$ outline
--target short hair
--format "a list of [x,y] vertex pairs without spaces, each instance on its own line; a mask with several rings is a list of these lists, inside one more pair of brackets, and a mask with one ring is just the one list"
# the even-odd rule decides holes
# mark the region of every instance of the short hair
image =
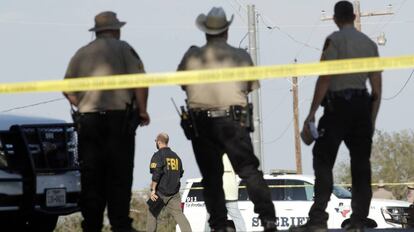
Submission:
[[167,145],[169,141],[169,137],[167,133],[163,132],[157,135],[157,141],[159,141]]
[[334,16],[338,21],[343,22],[350,22],[354,21],[355,17],[353,5],[351,2],[347,1],[340,1],[336,3],[334,7]]

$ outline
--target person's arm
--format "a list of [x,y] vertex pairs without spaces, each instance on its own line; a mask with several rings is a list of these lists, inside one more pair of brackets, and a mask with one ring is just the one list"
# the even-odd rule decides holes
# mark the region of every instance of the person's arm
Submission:
[[[179,64],[177,68],[177,71],[184,71],[188,70],[187,63],[189,58],[192,56],[194,57],[200,54],[200,48],[194,45],[192,45],[185,53]],[[181,85],[181,89],[184,91],[186,91],[186,85]]]
[[[127,43],[123,41],[123,49],[124,57],[126,68],[126,74],[141,73],[145,73],[144,65],[141,59],[136,51]],[[150,121],[150,117],[147,111],[148,92],[148,88],[138,88],[134,90],[134,91],[139,119],[140,119],[140,126],[144,126],[149,125]]]
[[[320,76],[317,81],[312,102],[309,113],[305,121],[305,124],[308,124],[310,122],[314,122],[315,120],[315,115],[326,94],[328,91],[330,83],[331,77],[329,76]],[[321,57],[321,61],[332,60],[336,60],[338,55],[336,47],[330,38],[328,37],[325,41],[324,45],[323,46],[323,51]]]
[[139,88],[134,91],[136,100],[137,101],[138,113],[140,120],[140,125],[143,126],[149,125],[150,121],[150,117],[147,111],[148,93],[148,88]]
[[378,113],[380,107],[382,92],[382,76],[380,72],[373,72],[375,73],[370,73],[369,78],[370,84],[372,89],[371,96],[372,100],[371,111],[371,118],[373,129],[373,133],[375,130],[375,126]]
[[156,194],[156,190],[158,183],[154,181],[152,181],[150,186],[151,192],[151,193],[150,197],[152,201],[156,201],[158,198],[158,196]]
[[315,115],[327,92],[329,88],[330,82],[330,76],[320,76],[318,79],[316,84],[313,98],[309,113],[305,121],[305,124],[316,121],[315,120]]
[[75,106],[77,107],[79,103],[78,97],[76,95],[64,92],[63,94],[67,100],[68,100],[70,104]]
[[150,187],[151,191],[151,195],[150,196],[153,201],[155,201],[158,197],[156,194],[156,189],[157,191],[158,184],[163,174],[163,169],[164,165],[158,153],[155,153],[152,158],[151,160],[150,167],[150,172],[152,175],[152,179]]

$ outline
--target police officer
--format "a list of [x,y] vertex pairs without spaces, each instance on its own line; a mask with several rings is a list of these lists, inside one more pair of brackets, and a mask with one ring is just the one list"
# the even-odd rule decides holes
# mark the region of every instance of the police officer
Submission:
[[[184,172],[181,160],[177,154],[168,147],[169,137],[167,133],[160,133],[155,140],[158,151],[152,157],[150,165],[150,171],[152,175],[151,189],[151,193],[150,197],[152,201],[156,201],[160,197],[165,204],[165,207],[168,213],[172,215],[177,223],[180,227],[181,231],[186,232],[190,232],[191,228],[189,223],[182,211],[181,206],[181,199],[179,191],[180,187],[180,179],[183,175]],[[157,217],[150,212],[147,213],[147,232],[155,232],[157,227]]]
[[[103,91],[70,92],[64,93],[71,105],[77,107],[78,112],[74,117],[78,126],[79,150],[81,169],[81,180],[82,188],[80,204],[83,217],[82,227],[84,231],[89,232],[101,231],[105,207],[107,206],[108,215],[113,231],[125,232],[134,231],[131,226],[132,219],[129,218],[129,214],[134,161],[135,131],[138,124],[145,125],[149,124],[149,117],[146,110],[148,90],[144,89],[128,89]],[[132,47],[126,42],[120,40],[120,29],[125,23],[118,20],[114,12],[102,12],[95,17],[95,26],[89,30],[96,33],[96,39],[78,50],[71,60],[67,69],[65,78],[73,78],[91,76],[99,76],[136,73],[143,73],[144,69],[142,61]]]
[[387,199],[394,200],[396,199],[392,192],[386,189],[385,186],[384,182],[383,180],[379,180],[379,182],[375,191],[373,191],[373,198],[382,199]]
[[[270,197],[269,189],[264,180],[262,172],[258,170],[259,161],[254,154],[249,132],[243,119],[247,117],[246,112],[247,102],[246,97],[249,92],[259,87],[259,82],[236,82],[190,85],[182,87],[187,93],[188,106],[194,121],[192,143],[196,159],[203,178],[202,182],[204,187],[203,193],[207,209],[210,215],[209,222],[212,231],[231,231],[227,223],[227,212],[222,180],[223,170],[222,155],[226,152],[236,173],[246,181],[249,196],[255,206],[254,211],[258,213],[265,231],[275,231],[275,210]],[[208,69],[243,66],[249,66],[253,65],[251,58],[245,50],[235,48],[227,44],[228,29],[234,17],[228,21],[223,9],[214,7],[210,11],[208,15],[200,14],[195,22],[198,28],[206,34],[207,43],[201,47],[192,46],[185,54],[177,70],[187,70]]]
[[[290,229],[294,231],[326,231],[328,215],[325,211],[333,189],[333,176],[332,171],[340,144],[344,141],[350,152],[352,180],[352,212],[350,223],[347,227],[346,231],[362,231],[368,216],[372,194],[371,185],[371,176],[370,157],[373,134],[381,97],[381,72],[372,72],[370,73],[362,73],[326,76],[319,77],[316,84],[314,96],[309,114],[306,119],[304,126],[305,130],[309,130],[309,123],[315,121],[315,114],[320,105],[324,106],[324,113],[319,122],[318,129],[319,135],[313,149],[313,165],[315,173],[315,196],[314,203],[310,210],[308,223],[302,227]],[[354,26],[355,17],[352,3],[345,1],[339,1],[334,8],[334,19],[339,31],[333,33],[326,39],[321,60],[333,60],[351,58],[378,57],[378,50],[376,44],[367,36],[357,30]],[[366,83],[369,79],[372,91],[368,95]]]

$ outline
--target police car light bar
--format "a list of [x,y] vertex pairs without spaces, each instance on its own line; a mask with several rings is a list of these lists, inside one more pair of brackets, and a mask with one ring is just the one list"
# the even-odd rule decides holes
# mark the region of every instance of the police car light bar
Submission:
[[298,173],[294,170],[290,170],[278,169],[272,169],[274,170],[270,170],[270,174],[273,175],[279,175],[292,174],[296,174]]

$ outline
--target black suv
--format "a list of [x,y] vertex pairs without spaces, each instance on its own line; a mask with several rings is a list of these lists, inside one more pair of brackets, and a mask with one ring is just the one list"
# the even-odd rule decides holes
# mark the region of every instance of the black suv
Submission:
[[73,125],[60,120],[0,114],[0,223],[1,231],[39,231],[44,232],[53,231],[56,225],[58,216],[70,214],[79,210],[78,200],[81,188],[77,148],[77,134]]

